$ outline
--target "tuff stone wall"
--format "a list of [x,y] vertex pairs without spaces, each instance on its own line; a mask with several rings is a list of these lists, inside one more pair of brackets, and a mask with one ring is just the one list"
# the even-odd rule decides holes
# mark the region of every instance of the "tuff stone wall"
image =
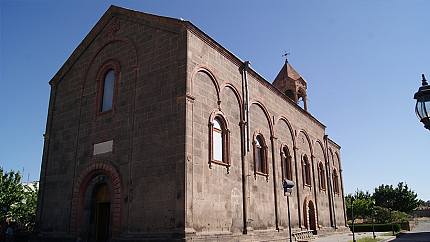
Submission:
[[[281,151],[285,145],[292,159],[293,180],[296,184],[290,197],[291,223],[294,231],[305,230],[310,216],[304,207],[311,203],[315,207],[318,232],[332,231],[345,225],[340,147],[325,136],[325,126],[286,97],[251,69],[247,73],[249,88],[249,152],[245,146],[244,99],[242,88],[241,61],[188,22],[111,7],[51,81],[52,86],[41,173],[40,196],[37,221],[42,241],[74,241],[88,232],[85,224],[89,187],[94,186],[94,178],[106,179],[111,192],[111,236],[113,241],[139,241],[156,238],[184,240],[259,240],[265,238],[284,240],[287,235],[288,222],[286,197],[282,191]],[[230,165],[210,164],[209,124],[215,113],[225,117],[230,139]],[[113,111],[98,113],[99,83],[107,67],[112,67],[120,73],[115,88]],[[263,136],[267,151],[268,174],[262,175],[254,173],[253,141],[258,133]],[[311,186],[304,185],[302,163],[305,155],[311,163]],[[94,155],[93,146],[105,142],[112,145],[112,152]],[[319,189],[318,163],[324,164],[326,174],[326,189]],[[335,167],[339,175],[340,193],[333,195],[331,174]]]
[[[82,54],[65,64],[68,69],[60,80],[53,79],[41,177],[41,201],[39,205],[38,222],[41,233],[46,237],[63,238],[73,238],[80,235],[86,228],[82,228],[82,220],[83,198],[86,187],[78,184],[88,178],[83,175],[86,170],[91,169],[90,176],[101,174],[108,175],[110,170],[115,170],[119,177],[108,176],[112,185],[119,184],[120,191],[112,193],[111,218],[113,238],[126,237],[147,237],[161,235],[166,236],[184,233],[184,176],[185,94],[186,35],[183,28],[166,24],[158,18],[142,18],[138,15],[106,14],[82,43],[91,42],[85,49],[81,46],[76,50]],[[115,85],[113,110],[105,113],[98,113],[97,96],[100,70],[109,63],[114,63],[119,69],[120,76]],[[93,144],[113,139],[113,152],[93,156]]]
[[[242,63],[234,56],[226,54],[223,49],[192,31],[188,31],[187,95],[190,97],[187,103],[187,154],[189,158],[186,164],[187,198],[186,229],[191,236],[206,236],[210,234],[236,234],[244,231],[244,221],[243,198],[247,199],[246,218],[248,233],[267,231],[286,230],[288,226],[286,198],[282,190],[281,149],[286,144],[293,160],[293,179],[296,185],[290,198],[291,218],[293,229],[297,231],[305,228],[308,215],[303,208],[311,201],[316,209],[317,231],[332,231],[334,227],[346,227],[342,191],[334,196],[328,171],[336,166],[339,173],[339,147],[334,142],[331,149],[337,160],[330,159],[327,155],[328,143],[325,134],[325,127],[305,112],[297,105],[287,99],[253,71],[248,72],[250,107],[250,133],[251,143],[256,134],[262,134],[268,147],[268,177],[254,173],[254,163],[252,149],[244,155],[246,179],[242,179],[241,146],[241,108],[243,104],[241,67]],[[211,114],[216,111],[223,113],[228,122],[233,142],[231,144],[232,156],[229,171],[223,166],[215,164],[210,166],[208,153],[210,149],[209,136],[209,123]],[[302,166],[302,161],[305,154],[312,163],[312,186],[304,185]],[[319,189],[318,163],[324,164],[326,189]],[[246,187],[246,193],[243,197],[243,181]]]

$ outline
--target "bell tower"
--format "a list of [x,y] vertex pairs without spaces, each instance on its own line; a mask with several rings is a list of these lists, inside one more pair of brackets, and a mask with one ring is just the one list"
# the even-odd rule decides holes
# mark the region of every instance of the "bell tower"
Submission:
[[302,77],[300,75],[289,63],[287,57],[284,65],[274,80],[273,85],[279,90],[300,106],[307,112],[307,84],[306,80]]

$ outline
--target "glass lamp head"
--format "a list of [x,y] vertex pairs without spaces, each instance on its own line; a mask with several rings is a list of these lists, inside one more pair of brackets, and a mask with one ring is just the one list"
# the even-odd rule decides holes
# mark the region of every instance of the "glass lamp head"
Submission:
[[430,86],[427,81],[423,73],[422,75],[422,85],[419,89],[418,92],[415,93],[414,97],[417,101],[415,108],[415,111],[417,116],[424,125],[425,127],[426,128],[430,130]]

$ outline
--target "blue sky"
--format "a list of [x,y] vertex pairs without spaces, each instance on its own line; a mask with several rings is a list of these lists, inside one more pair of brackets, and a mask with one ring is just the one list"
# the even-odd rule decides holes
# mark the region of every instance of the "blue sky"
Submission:
[[189,20],[243,60],[250,60],[253,68],[268,80],[273,80],[283,63],[282,54],[286,51],[291,53],[289,60],[308,82],[309,111],[326,125],[329,136],[342,146],[343,179],[347,193],[360,189],[372,191],[374,187],[383,184],[396,184],[403,180],[425,200],[430,200],[430,189],[427,184],[430,167],[430,132],[425,130],[414,114],[415,102],[412,98],[420,84],[420,73],[426,73],[430,76],[430,34],[429,30],[430,13],[430,2],[425,0],[364,0],[346,1],[342,0],[272,1],[111,1],[46,1],[0,0],[0,108],[2,112],[0,120],[0,165],[7,169],[24,170],[26,179],[37,180],[39,176],[45,126],[50,88],[48,82],[111,4],[146,12]]

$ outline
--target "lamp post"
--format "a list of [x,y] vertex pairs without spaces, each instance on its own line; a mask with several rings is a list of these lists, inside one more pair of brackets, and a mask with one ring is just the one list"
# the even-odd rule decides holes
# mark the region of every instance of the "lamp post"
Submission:
[[394,230],[393,217],[392,212],[392,208],[389,208],[390,213],[390,217],[392,232],[393,237],[395,234]]
[[415,94],[413,98],[417,100],[415,111],[417,115],[420,120],[424,125],[425,128],[430,130],[430,86],[427,81],[423,73],[422,76],[422,85],[419,89]]
[[351,208],[352,225],[352,226],[353,242],[356,242],[355,236],[354,221],[354,198],[352,195],[351,200],[351,206],[352,210]]
[[287,179],[284,179],[283,182],[284,195],[286,195],[287,199],[288,220],[289,232],[289,241],[292,242],[291,224],[289,199],[290,194],[291,196],[292,189],[295,185],[296,184],[292,181]]
[[372,225],[373,239],[376,239],[375,231],[374,220],[374,210],[375,202],[376,201],[372,200],[372,212],[371,210],[372,216]]

